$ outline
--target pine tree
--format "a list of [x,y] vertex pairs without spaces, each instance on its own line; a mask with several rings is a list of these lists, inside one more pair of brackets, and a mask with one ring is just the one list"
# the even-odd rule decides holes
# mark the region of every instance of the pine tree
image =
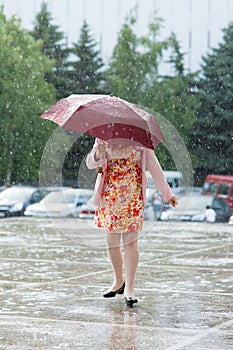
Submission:
[[53,19],[48,9],[47,3],[43,2],[40,11],[37,15],[34,24],[34,28],[31,33],[34,39],[42,41],[42,53],[54,61],[54,72],[46,75],[45,80],[49,82],[53,83],[56,89],[57,100],[68,95],[66,86],[67,82],[66,69],[67,60],[69,55],[69,51],[66,44],[65,40],[65,36],[63,32],[59,30],[59,26],[52,24]]
[[100,56],[100,52],[96,48],[97,44],[93,38],[90,33],[90,28],[85,20],[82,26],[80,37],[77,43],[73,43],[71,50],[72,58],[69,63],[69,85],[70,93],[87,94],[85,93],[93,94],[102,92],[103,80],[102,69],[104,64]]
[[154,40],[158,36],[162,20],[159,18],[155,17],[148,27],[149,31],[146,37],[138,37],[135,32],[135,26],[137,22],[137,6],[128,16],[119,33],[116,45],[115,45],[108,69],[106,73],[109,88],[112,94],[135,103],[141,103],[148,87],[153,79],[158,77],[158,66],[164,50],[168,44],[167,40],[161,41]]
[[228,28],[224,30],[223,42],[209,54],[203,58],[203,76],[200,80],[198,94],[200,102],[194,127],[192,131],[190,146],[193,152],[198,158],[198,165],[196,171],[197,179],[202,182],[207,173],[233,174],[233,142],[232,144],[233,134],[232,124],[233,118],[233,23],[231,23]]

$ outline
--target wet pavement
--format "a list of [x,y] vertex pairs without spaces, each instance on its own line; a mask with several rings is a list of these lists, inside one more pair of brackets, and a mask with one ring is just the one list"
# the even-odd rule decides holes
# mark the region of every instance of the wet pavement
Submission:
[[103,231],[93,228],[92,222],[75,219],[47,219],[12,218],[0,220],[0,307],[0,349],[13,350],[41,349],[45,350],[56,349],[70,350],[74,349],[145,350],[179,350],[222,350],[233,349],[233,228],[227,224],[168,223],[162,222],[153,224],[146,221],[139,240],[140,258],[136,282],[136,295],[140,302],[132,309],[127,307],[122,297],[106,300],[102,298],[102,293],[112,284],[112,273],[105,247]]

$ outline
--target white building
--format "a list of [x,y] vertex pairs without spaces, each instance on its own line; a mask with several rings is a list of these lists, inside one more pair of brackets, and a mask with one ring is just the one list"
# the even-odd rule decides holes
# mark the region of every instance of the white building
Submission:
[[[233,0],[47,0],[46,2],[52,15],[55,24],[59,25],[66,35],[69,44],[78,40],[83,20],[86,19],[93,32],[94,37],[100,46],[102,56],[105,61],[110,57],[117,38],[117,34],[125,20],[127,14],[137,5],[139,18],[135,30],[138,35],[146,34],[149,21],[154,11],[157,11],[158,16],[164,19],[164,27],[161,33],[161,39],[167,37],[172,31],[176,34],[181,45],[182,51],[186,53],[185,60],[186,68],[192,71],[199,69],[202,55],[205,55],[209,48],[217,46],[222,37],[222,29],[227,27],[233,18]],[[40,9],[43,0],[0,0],[0,5],[4,5],[4,12],[8,17],[14,15],[21,18],[23,27],[27,29],[31,29],[33,20]]]

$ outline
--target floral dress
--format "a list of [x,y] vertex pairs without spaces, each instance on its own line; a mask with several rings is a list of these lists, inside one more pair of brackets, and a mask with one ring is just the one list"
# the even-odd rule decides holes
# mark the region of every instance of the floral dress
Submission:
[[[107,157],[106,172],[104,182],[103,190],[99,207],[96,210],[94,221],[97,227],[104,228],[108,231],[117,233],[130,232],[139,232],[142,228],[144,213],[144,208],[142,192],[142,180],[141,157],[142,147],[128,147],[123,150],[118,146],[111,146],[107,153]],[[121,156],[118,158],[118,152]],[[125,156],[122,158],[122,154]]]

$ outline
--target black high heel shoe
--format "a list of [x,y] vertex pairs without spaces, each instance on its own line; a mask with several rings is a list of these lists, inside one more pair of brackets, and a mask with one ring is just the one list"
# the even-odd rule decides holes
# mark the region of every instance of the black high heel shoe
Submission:
[[103,297],[106,298],[112,298],[116,296],[118,294],[124,294],[125,282],[124,282],[122,286],[122,288],[121,286],[118,290],[114,291],[110,291],[103,294]]
[[138,299],[134,297],[125,297],[125,301],[127,306],[130,307],[134,307],[132,306],[136,303],[138,303]]

